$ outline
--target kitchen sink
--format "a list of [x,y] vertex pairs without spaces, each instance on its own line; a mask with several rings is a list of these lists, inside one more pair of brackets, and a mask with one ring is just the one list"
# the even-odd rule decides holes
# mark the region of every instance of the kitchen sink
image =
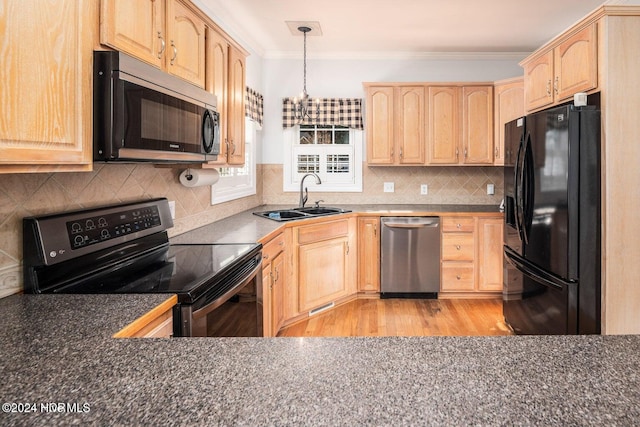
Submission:
[[297,208],[273,210],[270,211],[254,212],[255,215],[270,219],[276,221],[286,221],[302,219],[351,212],[351,211],[340,208],[332,207],[309,207],[305,208]]

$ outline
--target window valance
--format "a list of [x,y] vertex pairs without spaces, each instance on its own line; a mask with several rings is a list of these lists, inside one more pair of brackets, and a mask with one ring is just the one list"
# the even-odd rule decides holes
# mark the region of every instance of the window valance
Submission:
[[294,105],[293,98],[283,98],[283,128],[289,128],[298,124],[317,125],[324,125],[345,126],[354,129],[363,130],[362,109],[362,99],[354,98],[320,98],[320,113],[318,119],[312,120],[305,119],[302,123],[297,122],[294,113]]
[[245,94],[245,116],[256,122],[261,128],[263,124],[263,95],[254,90],[247,86]]

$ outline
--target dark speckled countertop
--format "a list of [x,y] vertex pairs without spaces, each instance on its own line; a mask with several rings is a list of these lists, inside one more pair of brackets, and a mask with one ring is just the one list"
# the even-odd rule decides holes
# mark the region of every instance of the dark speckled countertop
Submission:
[[[224,243],[255,242],[282,226],[286,224],[301,224],[308,219],[285,222],[280,222],[253,215],[253,212],[267,211],[279,209],[291,209],[292,205],[262,205],[180,235],[171,238],[172,243]],[[377,215],[436,215],[446,213],[491,213],[500,214],[498,206],[490,205],[423,205],[417,204],[371,205],[358,204],[360,205],[331,205],[358,213]],[[322,218],[331,218],[335,216],[326,216]]]
[[[114,339],[112,335],[165,300],[167,295],[15,295],[0,300],[0,368],[2,372],[0,426],[48,425],[313,425],[322,426],[349,425],[538,425],[623,426],[640,425],[640,336],[381,337],[377,338],[222,338]],[[172,240],[188,242],[256,241],[282,225],[253,215],[248,211]],[[380,205],[369,212],[380,213]]]
[[[36,411],[27,413],[5,412],[6,404],[0,414],[0,425],[296,425],[533,425],[628,426],[640,424],[640,336],[572,336],[326,338],[240,338],[114,339],[112,334],[163,300],[163,296],[83,295],[16,295],[0,300],[3,325],[0,335],[0,365],[1,369],[0,404],[15,403]],[[70,412],[45,413],[42,405],[61,404]]]

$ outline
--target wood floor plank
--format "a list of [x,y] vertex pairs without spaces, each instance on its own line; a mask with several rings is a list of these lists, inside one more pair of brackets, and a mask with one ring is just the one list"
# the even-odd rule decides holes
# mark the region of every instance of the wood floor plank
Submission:
[[512,335],[513,333],[503,321],[501,300],[482,300],[446,299],[442,300],[426,299],[357,299],[325,312],[320,313],[281,330],[277,336],[290,337],[354,336],[469,336]]

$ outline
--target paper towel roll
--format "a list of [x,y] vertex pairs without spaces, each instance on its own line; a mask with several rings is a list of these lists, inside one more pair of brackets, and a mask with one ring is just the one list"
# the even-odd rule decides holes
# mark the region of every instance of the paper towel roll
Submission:
[[215,184],[219,178],[219,174],[218,170],[214,169],[187,169],[180,174],[179,179],[182,185],[186,187],[190,187],[209,186]]

